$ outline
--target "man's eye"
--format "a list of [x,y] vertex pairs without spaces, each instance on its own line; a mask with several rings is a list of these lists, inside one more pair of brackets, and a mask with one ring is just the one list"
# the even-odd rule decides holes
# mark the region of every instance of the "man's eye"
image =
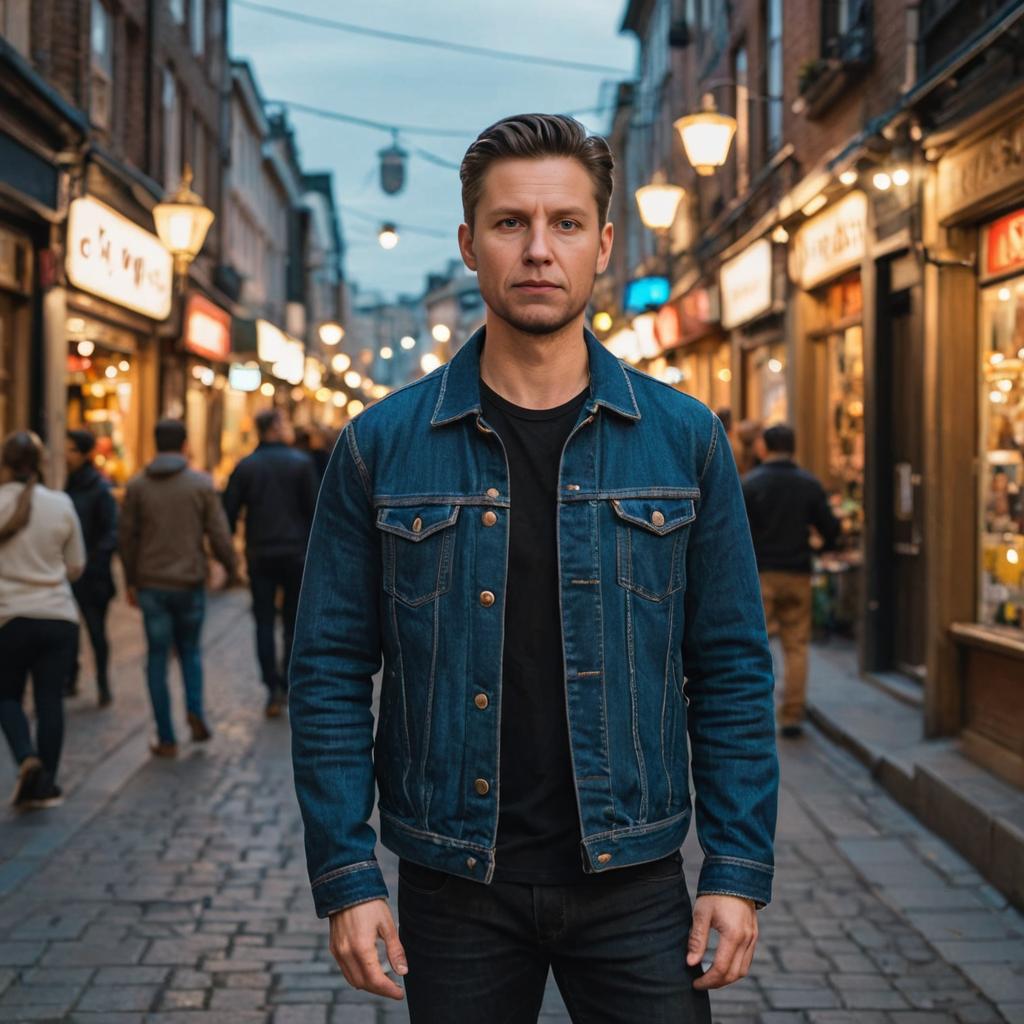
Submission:
[[559,222],[559,226],[562,230],[571,231],[575,229],[579,226],[575,221],[568,219],[564,219]]
[[514,227],[518,226],[518,219],[513,217],[509,217],[501,219],[500,226],[505,227]]

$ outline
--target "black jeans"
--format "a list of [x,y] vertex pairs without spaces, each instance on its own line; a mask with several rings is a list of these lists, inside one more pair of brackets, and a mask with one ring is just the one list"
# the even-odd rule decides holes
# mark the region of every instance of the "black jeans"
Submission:
[[578,1024],[712,1024],[708,995],[691,987],[702,969],[686,967],[685,954],[693,915],[681,865],[662,862],[647,875],[640,871],[622,883],[609,876],[563,887],[494,882],[488,886],[401,861],[399,871],[398,904],[400,937],[409,959],[405,987],[412,1024],[536,1024],[550,966],[572,1020]]
[[[102,692],[109,689],[108,671],[109,655],[109,647],[106,629],[106,621],[110,600],[106,599],[98,600],[88,595],[80,595],[77,591],[75,595],[88,634],[93,651],[98,689]],[[77,680],[79,672],[77,650],[71,678]]]
[[[15,618],[0,627],[0,725],[17,764],[31,756],[38,756],[52,776],[56,777],[63,739],[63,711],[62,692],[77,652],[78,624],[60,620]],[[29,722],[23,707],[24,693],[31,674],[37,720],[36,744],[32,742]]]
[[[257,654],[264,684],[272,691],[287,688],[287,670],[290,659],[304,563],[303,556],[290,556],[248,558],[248,568],[256,629]],[[282,615],[284,638],[283,668],[277,661],[275,632],[277,608],[277,593],[283,591]]]

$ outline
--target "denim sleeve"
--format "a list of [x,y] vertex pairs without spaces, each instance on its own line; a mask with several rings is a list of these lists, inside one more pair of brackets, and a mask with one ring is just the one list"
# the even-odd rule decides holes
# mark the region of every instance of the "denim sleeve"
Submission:
[[379,541],[372,514],[370,481],[350,424],[343,432],[327,468],[313,522],[298,609],[290,671],[289,703],[295,784],[305,829],[305,846],[315,908],[319,917],[374,898],[387,898],[388,892],[374,855],[376,836],[369,823],[374,801],[372,679],[381,662],[379,611],[380,573]]
[[698,886],[698,895],[716,893],[743,896],[761,905],[770,902],[778,790],[778,766],[775,742],[772,662],[766,635],[759,581],[741,487],[730,448],[717,417],[713,417],[701,482],[700,508],[688,542],[683,652],[697,832],[705,856]]

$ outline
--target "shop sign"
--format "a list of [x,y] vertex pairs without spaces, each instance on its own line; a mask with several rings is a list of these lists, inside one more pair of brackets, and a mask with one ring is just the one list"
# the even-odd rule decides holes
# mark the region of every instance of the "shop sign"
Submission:
[[680,314],[676,304],[666,304],[658,311],[655,323],[655,336],[662,350],[670,349],[681,343],[682,338]]
[[1019,210],[986,226],[982,236],[982,279],[989,279],[1001,276],[1024,269],[1024,210]]
[[751,245],[741,254],[723,263],[720,269],[720,284],[722,308],[722,326],[727,329],[738,326],[770,310],[772,303],[772,248],[768,239],[762,238]]
[[863,192],[852,192],[831,208],[805,222],[796,234],[789,255],[789,270],[791,279],[803,289],[809,289],[852,268],[860,265],[866,250],[867,200]]
[[663,276],[648,276],[635,279],[626,284],[622,309],[628,314],[642,312],[659,306],[669,300],[671,286],[668,278]]
[[69,280],[77,287],[155,320],[165,320],[171,312],[173,286],[172,257],[157,237],[107,206],[88,196],[71,202],[68,218],[66,267]]
[[186,349],[195,354],[213,361],[227,361],[231,351],[231,317],[228,313],[200,294],[192,294],[188,301],[184,342]]
[[1024,172],[1024,114],[1018,113],[998,129],[976,142],[946,155],[938,163],[937,211],[940,222],[946,222],[958,215],[968,215],[972,208],[991,202],[1004,193],[1019,190]]
[[229,369],[228,384],[232,390],[242,392],[254,392],[258,390],[262,382],[262,375],[258,363],[232,363]]
[[717,287],[713,286],[709,288],[694,288],[680,299],[677,305],[680,323],[680,341],[684,343],[693,341],[706,335],[715,327],[718,317]]

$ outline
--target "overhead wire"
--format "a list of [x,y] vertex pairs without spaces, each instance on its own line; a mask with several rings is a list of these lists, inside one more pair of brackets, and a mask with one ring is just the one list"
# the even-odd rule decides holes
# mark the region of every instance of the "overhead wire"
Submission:
[[396,42],[500,60],[560,68],[577,71],[628,76],[629,72],[619,68],[591,63],[460,43],[454,41],[376,29],[330,18],[312,15],[250,0],[234,0],[235,6],[302,23]]

